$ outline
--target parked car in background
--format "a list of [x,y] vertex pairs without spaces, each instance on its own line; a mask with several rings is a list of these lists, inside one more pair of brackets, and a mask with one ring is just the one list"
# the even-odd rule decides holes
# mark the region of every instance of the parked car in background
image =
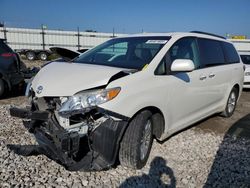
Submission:
[[244,71],[244,67],[238,54],[232,44],[223,38],[212,34],[196,32],[188,33],[142,34],[112,39],[84,53],[70,62],[53,62],[42,68],[32,81],[27,94],[31,101],[30,108],[21,109],[17,108],[10,108],[10,115],[32,120],[26,127],[34,134],[39,144],[38,150],[62,164],[69,170],[99,170],[111,167],[118,159],[123,166],[138,169],[142,168],[147,162],[154,137],[161,141],[173,134],[213,114],[219,113],[226,117],[230,117],[234,111],[242,90]]
[[245,67],[245,70],[244,83],[243,87],[246,88],[250,88],[250,52],[239,52],[241,58],[243,63],[244,63]]
[[13,88],[16,88],[23,84],[24,84],[24,80],[33,76],[38,72],[38,69],[34,69],[32,70],[27,68],[23,62],[20,59],[19,55],[12,50],[5,42],[5,40],[1,39],[0,40],[0,98],[9,91],[13,90]]

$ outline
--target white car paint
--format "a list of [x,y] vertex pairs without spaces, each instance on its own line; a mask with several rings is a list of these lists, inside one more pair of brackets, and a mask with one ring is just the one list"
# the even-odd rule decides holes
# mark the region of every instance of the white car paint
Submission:
[[34,78],[32,82],[32,87],[35,92],[39,86],[43,87],[42,93],[37,93],[37,97],[52,96],[71,96],[80,91],[100,86],[107,84],[111,76],[125,69],[96,65],[84,64],[80,64],[64,62],[53,62],[42,68]]
[[[173,133],[198,121],[215,113],[222,112],[225,108],[230,91],[237,84],[240,88],[240,94],[243,83],[243,67],[242,63],[212,67],[208,68],[195,70],[191,72],[181,73],[174,75],[156,76],[154,72],[163,57],[169,49],[177,40],[187,36],[199,37],[229,42],[225,40],[217,37],[202,34],[192,33],[169,33],[167,34],[156,34],[134,35],[129,37],[140,36],[171,36],[171,38],[153,59],[146,69],[113,81],[106,86],[106,88],[122,87],[120,93],[111,101],[101,104],[100,107],[131,118],[140,110],[147,107],[156,107],[162,112],[165,122],[165,128],[164,133],[160,139],[161,141]],[[80,91],[97,87],[106,84],[111,76],[122,70],[121,68],[115,68],[103,66],[73,64],[65,63],[52,63],[41,70],[34,79],[32,83],[32,87],[34,91],[41,85],[45,88],[41,93],[36,95],[37,97],[56,96],[70,96]],[[206,77],[204,80],[200,77]]]
[[[185,81],[186,77],[185,75],[180,73],[179,76],[168,76],[164,77],[147,74],[142,71],[128,77],[122,78],[113,82],[108,85],[109,88],[117,87],[119,85],[122,89],[121,93],[113,100],[103,104],[100,107],[120,113],[129,117],[133,117],[134,114],[145,107],[154,106],[160,109],[163,113],[165,121],[166,131],[162,136],[162,140],[177,131],[215,113],[222,112],[225,108],[229,94],[235,83],[235,79],[232,79],[232,72],[228,75],[218,75],[219,79],[215,79],[200,81],[200,76],[204,74],[207,75],[214,69],[214,72],[223,74],[223,67],[219,68],[221,70],[216,70],[216,68],[211,68],[205,71],[203,69],[187,73],[190,81]],[[237,81],[242,89],[243,77],[243,69],[237,71],[235,75]]]

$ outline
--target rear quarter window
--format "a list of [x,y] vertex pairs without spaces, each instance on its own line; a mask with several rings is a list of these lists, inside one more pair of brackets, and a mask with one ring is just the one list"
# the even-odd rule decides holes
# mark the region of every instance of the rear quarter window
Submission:
[[3,40],[0,40],[0,54],[5,53],[13,52],[10,47],[6,44],[5,43]]
[[202,63],[204,67],[208,67],[212,66],[221,65],[225,64],[225,60],[223,50],[220,42],[215,40],[205,39],[200,38],[199,37],[198,42],[201,58],[201,63]]
[[224,50],[226,62],[230,64],[233,63],[239,63],[240,61],[238,54],[236,51],[235,47],[230,43],[224,42],[222,42],[222,45]]

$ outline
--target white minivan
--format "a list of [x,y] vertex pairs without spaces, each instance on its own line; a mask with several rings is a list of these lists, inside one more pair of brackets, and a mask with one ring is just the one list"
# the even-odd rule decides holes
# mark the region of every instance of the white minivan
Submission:
[[232,43],[219,36],[207,33],[197,32],[184,33],[147,34],[133,35],[112,39],[84,53],[70,62],[53,62],[43,67],[29,85],[27,92],[31,102],[30,106],[26,109],[10,108],[10,115],[31,120],[24,125],[35,135],[39,146],[35,148],[19,148],[19,154],[24,150],[26,155],[33,150],[43,153],[64,165],[69,170],[99,170],[109,168],[118,160],[122,165],[140,170],[146,163],[151,149],[153,139],[162,141],[172,134],[201,120],[213,114],[221,114],[226,117],[230,117],[233,113],[242,90],[244,71],[244,66]]

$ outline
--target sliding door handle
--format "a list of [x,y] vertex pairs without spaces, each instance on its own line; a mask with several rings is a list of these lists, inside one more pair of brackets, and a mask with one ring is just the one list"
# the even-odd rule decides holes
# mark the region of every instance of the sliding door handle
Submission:
[[209,78],[211,78],[215,77],[215,74],[211,73],[210,75],[209,73]]
[[200,80],[204,80],[208,77],[205,76],[200,76]]

